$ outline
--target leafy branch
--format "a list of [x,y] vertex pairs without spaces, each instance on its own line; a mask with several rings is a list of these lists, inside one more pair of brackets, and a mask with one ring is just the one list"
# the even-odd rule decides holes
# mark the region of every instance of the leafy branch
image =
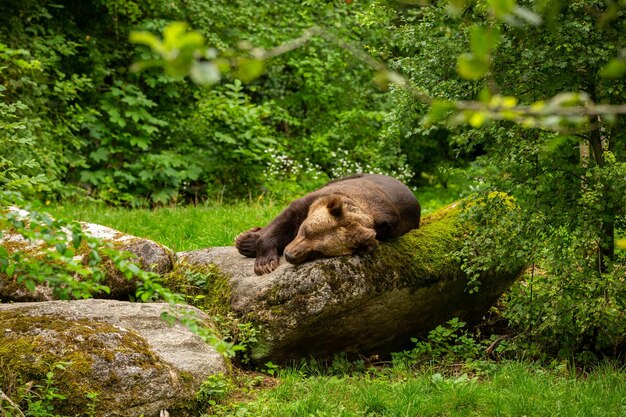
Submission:
[[[371,67],[376,73],[373,80],[380,88],[387,89],[391,83],[405,90],[418,101],[431,107],[426,122],[449,120],[454,123],[468,123],[474,127],[479,127],[491,120],[506,120],[525,126],[557,131],[576,129],[594,129],[588,122],[590,117],[601,116],[610,121],[613,116],[626,114],[626,105],[596,104],[585,93],[565,92],[548,99],[528,104],[519,104],[517,98],[495,95],[486,90],[479,101],[463,101],[439,100],[418,89],[404,76],[370,55],[363,48],[336,36],[327,28],[316,26],[306,29],[301,36],[269,50],[265,50],[242,43],[239,51],[231,50],[220,52],[206,46],[203,36],[197,31],[188,31],[186,24],[175,21],[164,30],[162,41],[156,35],[146,32],[132,32],[131,41],[149,46],[160,58],[154,60],[135,63],[133,70],[140,70],[149,66],[162,65],[168,74],[181,77],[188,74],[195,83],[209,85],[218,82],[223,74],[229,73],[245,82],[253,80],[263,74],[266,61],[304,46],[314,37],[321,38],[351,53],[355,58]],[[489,1],[487,8],[490,23],[486,26],[474,25],[469,29],[469,40],[470,52],[457,56],[457,72],[463,78],[476,81],[490,76],[491,55],[498,46],[501,38],[499,24],[521,27],[527,24],[542,25],[542,18],[537,13],[518,5],[515,0],[505,2]],[[626,73],[623,54],[608,63],[599,72],[600,76],[608,78],[618,77]],[[451,15],[461,15],[471,2],[465,0],[448,0]],[[419,6],[425,7],[430,6],[430,2],[419,2]],[[603,16],[605,20],[612,18],[608,14]]]
[[164,318],[171,323],[178,321],[221,353],[232,357],[239,348],[220,338],[196,313],[185,306],[185,298],[162,285],[160,276],[154,273],[145,271],[132,260],[136,257],[132,253],[115,249],[109,243],[86,234],[79,223],[56,219],[47,214],[33,209],[31,205],[24,203],[15,193],[0,193],[0,200],[6,204],[8,200],[14,205],[6,207],[0,211],[0,223],[6,225],[0,235],[0,273],[22,285],[32,292],[39,286],[47,286],[52,288],[54,298],[65,299],[90,298],[99,293],[110,293],[110,288],[102,283],[106,275],[103,263],[108,259],[117,271],[129,280],[135,280],[140,282],[135,294],[137,299],[143,302],[160,300],[169,304],[170,311],[164,314]]

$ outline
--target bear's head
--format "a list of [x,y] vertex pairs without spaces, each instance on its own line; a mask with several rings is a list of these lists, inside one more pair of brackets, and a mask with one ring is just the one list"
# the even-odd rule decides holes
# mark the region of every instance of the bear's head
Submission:
[[327,195],[320,198],[311,205],[307,216],[301,225],[295,238],[284,250],[285,258],[289,263],[296,265],[315,259],[326,257],[331,257],[361,253],[366,253],[374,249],[378,242],[375,237],[374,222],[373,217],[361,209],[353,200],[341,195]]

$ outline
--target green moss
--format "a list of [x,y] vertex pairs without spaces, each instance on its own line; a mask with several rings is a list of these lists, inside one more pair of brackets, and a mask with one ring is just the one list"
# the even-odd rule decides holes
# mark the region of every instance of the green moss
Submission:
[[180,371],[179,375],[181,378],[186,384],[194,381],[194,378],[192,374],[186,371]]
[[[67,415],[81,415],[92,401],[86,395],[93,392],[99,394],[98,407],[105,409],[114,399],[106,389],[119,381],[119,377],[113,372],[105,379],[100,375],[96,375],[95,365],[99,363],[113,364],[119,356],[124,356],[125,362],[134,366],[160,368],[164,366],[145,341],[134,333],[123,331],[109,324],[85,319],[69,320],[51,316],[31,316],[11,311],[0,312],[0,362],[3,371],[0,375],[0,387],[7,395],[17,398],[18,388],[32,381],[37,385],[43,381],[53,365],[59,363],[67,363],[64,370],[55,370],[55,388],[68,399],[55,403],[56,410]],[[133,388],[138,396],[144,387]]]
[[453,258],[453,253],[460,249],[463,242],[462,238],[466,231],[466,227],[460,222],[459,215],[461,209],[457,203],[439,210],[425,218],[419,229],[414,230],[401,237],[388,242],[383,242],[373,257],[372,268],[379,268],[381,273],[385,270],[391,270],[399,272],[398,278],[401,284],[415,290],[443,279],[456,277],[461,274],[460,265],[457,259]]
[[231,289],[228,278],[215,264],[199,265],[193,265],[179,261],[176,265],[173,271],[163,276],[164,285],[172,291],[185,295],[189,304],[196,306],[211,315],[216,315],[227,316],[230,310]]
[[[373,253],[365,257],[360,264],[356,265],[351,257],[339,257],[330,262],[319,262],[316,266],[324,274],[324,284],[330,286],[333,294],[339,298],[350,299],[355,288],[349,278],[349,274],[357,274],[361,279],[370,280],[363,285],[380,294],[398,288],[408,288],[415,291],[446,279],[453,279],[462,274],[459,263],[452,255],[462,244],[462,237],[466,231],[459,218],[460,205],[454,204],[443,208],[423,219],[421,227],[391,241],[382,242]],[[288,283],[278,282],[269,292],[267,310],[273,316],[297,316],[300,311],[306,311],[311,295],[295,293],[291,290]],[[256,312],[252,312],[250,319],[254,322],[266,322],[270,317],[260,317]],[[254,350],[257,357],[258,345]]]

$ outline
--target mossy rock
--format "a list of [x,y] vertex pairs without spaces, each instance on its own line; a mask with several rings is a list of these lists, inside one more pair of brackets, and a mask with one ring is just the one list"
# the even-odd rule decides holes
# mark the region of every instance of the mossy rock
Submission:
[[[30,303],[0,304],[0,389],[14,399],[20,398],[19,389],[31,385],[44,385],[48,371],[53,371],[54,389],[67,399],[52,401],[56,412],[67,416],[84,415],[93,406],[95,416],[158,416],[161,410],[168,410],[172,416],[196,416],[196,391],[208,376],[218,373],[227,373],[228,367],[225,358],[179,323],[169,325],[161,317],[164,312],[171,311],[167,304],[145,304],[103,300],[64,301]],[[54,368],[55,364],[62,364],[62,368]],[[88,397],[96,394],[95,401]],[[200,317],[204,317],[201,312],[195,310]]]
[[[134,236],[100,225],[89,223],[81,222],[81,227],[85,233],[109,243],[115,249],[132,253],[136,262],[144,269],[159,274],[165,274],[171,271],[176,261],[176,255],[171,249],[151,240]],[[6,302],[49,301],[54,299],[53,291],[45,286],[39,286],[33,291],[29,291],[24,284],[17,282],[17,277],[0,273],[0,300]],[[134,294],[139,283],[135,280],[129,280],[115,268],[113,262],[105,257],[101,266],[106,274],[102,283],[110,288],[110,293],[104,293],[92,294],[96,298],[127,300]],[[20,251],[29,257],[42,259],[46,248],[43,242],[29,242],[20,235],[8,233],[0,238],[0,244],[10,252]],[[87,245],[83,242],[76,255],[84,258],[83,262],[87,262],[86,256],[87,250]]]
[[342,352],[364,355],[385,354],[405,348],[411,337],[424,333],[454,317],[473,323],[479,320],[523,271],[524,265],[512,266],[509,272],[489,271],[482,276],[480,290],[470,294],[467,290],[467,278],[453,254],[461,248],[470,226],[461,222],[459,205],[455,204],[438,211],[423,219],[421,227],[399,238],[381,243],[373,253],[362,256],[349,256],[318,260],[297,266],[287,264],[283,259],[278,269],[267,275],[257,277],[253,271],[254,260],[242,256],[232,247],[212,248],[178,254],[179,259],[188,267],[198,268],[210,265],[227,277],[230,287],[230,309],[236,316],[250,321],[260,329],[259,341],[250,355],[256,361],[285,362],[311,356],[323,358]]

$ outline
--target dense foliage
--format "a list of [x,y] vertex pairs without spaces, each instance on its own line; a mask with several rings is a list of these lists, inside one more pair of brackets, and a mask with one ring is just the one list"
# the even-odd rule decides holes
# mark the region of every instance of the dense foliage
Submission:
[[[624,227],[626,161],[623,116],[579,113],[576,117],[561,117],[556,105],[551,117],[540,121],[530,118],[509,122],[489,122],[489,114],[477,112],[456,115],[478,129],[469,129],[448,124],[415,122],[430,110],[401,90],[396,95],[399,105],[395,127],[423,139],[446,132],[461,146],[481,150],[484,154],[475,160],[476,198],[469,212],[483,227],[476,231],[473,243],[463,252],[468,272],[477,273],[493,265],[504,267],[514,258],[527,259],[534,271],[512,293],[504,315],[529,338],[564,355],[598,353],[614,354],[624,350],[626,299],[624,280],[626,269],[623,251],[615,249],[615,237]],[[409,76],[414,85],[431,97],[455,101],[479,99],[487,103],[500,96],[505,109],[518,103],[533,104],[541,100],[580,103],[623,103],[626,87],[624,78],[609,76],[608,66],[623,52],[624,13],[615,3],[610,8],[602,1],[579,0],[566,2],[518,2],[532,9],[544,18],[544,24],[525,24],[512,14],[497,16],[498,8],[487,9],[482,2],[468,2],[460,15],[453,16],[443,7],[416,8],[393,17],[395,43],[400,51],[393,59],[393,65]],[[521,219],[494,210],[493,197],[495,191],[506,192],[524,210]],[[480,48],[489,58],[483,65],[472,61]]]
[[338,175],[363,169],[395,172],[404,168],[404,158],[393,140],[379,141],[387,97],[372,84],[369,69],[339,48],[331,48],[320,38],[302,48],[267,61],[262,77],[245,86],[234,76],[209,90],[201,89],[187,79],[172,78],[155,69],[136,73],[128,70],[135,61],[152,57],[150,50],[128,43],[131,30],[161,31],[171,20],[184,20],[202,32],[210,45],[225,53],[247,50],[251,45],[270,48],[299,35],[305,28],[322,23],[339,38],[367,42],[383,41],[385,36],[382,28],[364,28],[359,22],[368,3],[349,6],[339,2],[321,7],[313,1],[295,7],[290,2],[193,2],[177,4],[160,0],[123,2],[104,0],[85,2],[10,1],[0,4],[0,81],[2,85],[0,115],[3,123],[1,184],[31,195],[48,198],[79,193],[114,203],[133,205],[205,198],[219,194],[228,197],[256,195],[268,190],[280,193],[275,184],[280,180],[300,180],[308,188]]
[[[625,253],[615,246],[625,227],[626,145],[623,111],[596,112],[598,104],[622,104],[626,93],[623,32],[626,24],[624,2],[596,0],[556,0],[412,2],[375,1],[293,2],[229,1],[171,3],[161,0],[23,1],[7,0],[0,3],[0,184],[3,190],[18,191],[28,198],[45,200],[79,195],[126,206],[159,205],[219,198],[255,197],[264,193],[290,197],[343,174],[359,171],[388,172],[414,185],[436,182],[446,186],[453,167],[468,166],[475,194],[467,213],[482,224],[460,255],[471,277],[493,266],[505,268],[513,256],[534,265],[530,274],[510,295],[503,315],[538,347],[566,355],[617,354],[624,351],[626,330]],[[189,72],[176,66],[130,71],[134,63],[158,61],[154,48],[129,42],[130,32],[172,35],[177,30],[193,44],[203,39],[213,48],[198,58],[190,47],[179,54],[206,66]],[[323,34],[261,62],[249,59],[258,47],[269,51],[296,38],[313,25]],[[247,70],[222,71],[210,65],[217,54],[229,62],[249,62]],[[523,208],[519,216],[494,209],[494,197]],[[194,83],[208,79],[222,81],[207,89]],[[186,32],[171,21],[184,21],[197,32]],[[384,68],[391,69],[405,77],[397,84]]]

